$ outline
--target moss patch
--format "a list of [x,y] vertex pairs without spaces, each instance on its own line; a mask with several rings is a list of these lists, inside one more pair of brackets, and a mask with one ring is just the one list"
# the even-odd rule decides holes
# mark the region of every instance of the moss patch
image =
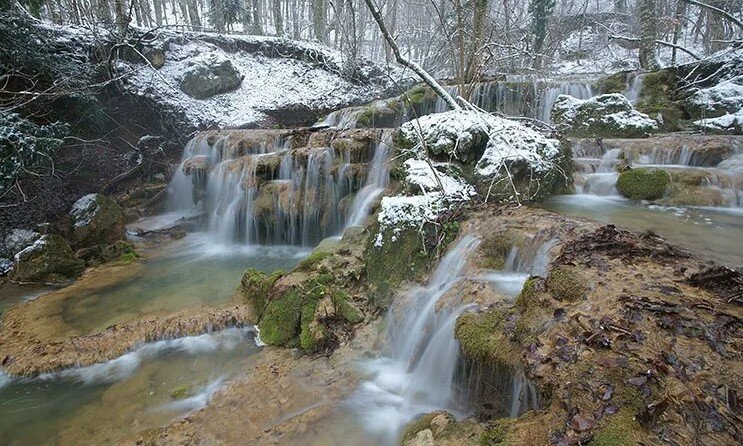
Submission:
[[537,293],[536,288],[536,284],[539,279],[538,277],[531,277],[526,280],[521,291],[514,301],[515,304],[522,312],[527,310],[535,299]]
[[619,192],[624,196],[631,199],[640,200],[653,200],[662,198],[670,181],[670,176],[666,171],[658,169],[636,168],[638,169],[631,169],[620,174],[616,186]]
[[463,355],[469,359],[489,364],[513,366],[518,362],[519,356],[516,345],[509,341],[504,332],[504,326],[508,315],[505,311],[498,309],[490,309],[480,313],[464,313],[457,320],[455,328],[455,337],[459,342]]
[[636,109],[653,117],[660,115],[662,118],[662,129],[668,131],[675,131],[680,129],[683,125],[683,121],[688,120],[689,116],[684,110],[680,101],[674,101],[679,78],[668,70],[660,70],[660,71],[649,73],[644,77],[639,99],[636,105]]
[[313,251],[310,255],[299,263],[297,269],[303,271],[308,271],[312,269],[318,263],[332,255],[330,252],[324,251]]
[[547,278],[546,285],[552,297],[558,300],[575,301],[579,300],[586,296],[589,290],[587,280],[581,271],[576,267],[565,265],[553,267]]
[[183,399],[188,398],[196,394],[195,390],[193,386],[189,384],[185,384],[176,388],[172,390],[170,394],[171,398],[176,399]]
[[269,275],[261,271],[252,268],[246,270],[243,274],[240,285],[238,285],[238,292],[245,302],[251,306],[254,314],[256,319],[249,321],[251,323],[257,323],[264,313],[270,294],[272,287],[277,280],[285,274],[281,271],[276,271]]
[[642,427],[634,418],[629,410],[624,409],[619,412],[610,418],[605,426],[599,429],[593,439],[588,446],[633,446],[637,445],[639,440],[638,433],[643,431]]
[[507,232],[502,232],[498,233],[492,233],[482,239],[479,249],[482,255],[482,267],[496,270],[500,270],[504,268],[509,254],[514,245],[513,236]]
[[628,72],[619,72],[599,79],[594,86],[599,94],[623,93],[626,87],[628,78]]

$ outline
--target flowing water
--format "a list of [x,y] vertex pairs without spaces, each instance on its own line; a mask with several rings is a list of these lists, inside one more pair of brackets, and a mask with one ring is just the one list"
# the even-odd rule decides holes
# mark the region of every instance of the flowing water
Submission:
[[[672,243],[688,249],[701,256],[736,266],[743,264],[743,170],[739,161],[743,140],[722,137],[718,143],[730,146],[729,156],[722,160],[705,158],[705,147],[701,144],[671,144],[662,142],[621,140],[613,141],[604,140],[604,148],[599,147],[593,142],[579,140],[574,144],[575,182],[576,195],[552,196],[542,205],[547,209],[568,215],[587,218],[638,232],[652,231],[662,235]],[[704,187],[719,192],[724,206],[712,207],[674,206],[662,206],[629,200],[620,196],[615,186],[618,176],[615,169],[620,158],[632,161],[633,167],[657,167],[672,171],[682,171],[703,174],[707,179]]]
[[62,305],[62,319],[78,334],[94,333],[105,329],[109,326],[156,314],[164,314],[191,307],[230,300],[245,268],[253,268],[267,272],[291,269],[309,253],[309,249],[300,247],[234,246],[230,247],[216,244],[208,233],[194,233],[166,247],[161,255],[144,261],[138,273],[104,288],[68,297]]
[[391,135],[389,131],[375,131],[373,141],[351,140],[334,132],[312,133],[306,147],[295,148],[291,135],[280,131],[240,131],[204,132],[193,138],[185,148],[182,161],[170,187],[170,209],[174,211],[200,207],[208,217],[209,232],[222,243],[314,246],[326,237],[338,235],[349,223],[358,224],[366,217],[370,204],[387,185],[389,176],[387,164]]
[[112,361],[81,368],[71,369],[30,379],[13,379],[0,374],[0,442],[4,445],[108,444],[121,436],[158,426],[203,407],[222,383],[249,368],[259,350],[253,341],[253,329],[229,329],[221,332],[147,344]]

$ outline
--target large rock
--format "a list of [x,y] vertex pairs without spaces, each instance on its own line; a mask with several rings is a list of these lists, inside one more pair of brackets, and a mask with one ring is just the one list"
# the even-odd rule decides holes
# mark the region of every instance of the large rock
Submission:
[[84,268],[84,262],[75,257],[69,245],[61,236],[53,234],[51,235],[43,235],[32,244],[16,254],[14,258],[15,263],[12,275],[13,280],[24,282],[36,282],[61,283],[78,276]]
[[29,230],[16,228],[11,230],[6,236],[4,242],[4,254],[12,256],[21,251],[32,244],[42,236],[37,232]]
[[181,90],[190,96],[199,99],[204,99],[222,93],[228,92],[237,89],[241,84],[243,77],[239,72],[232,64],[230,60],[218,55],[212,54],[194,63],[184,74],[180,84]]
[[77,248],[102,244],[111,244],[125,237],[126,216],[121,207],[111,199],[102,194],[88,194],[77,201],[73,206],[70,212],[71,227],[70,232],[70,240],[72,245]]
[[559,95],[553,107],[551,113],[552,121],[566,134],[572,136],[598,138],[596,137],[607,138],[613,137],[620,138],[634,138],[650,136],[658,130],[658,123],[647,115],[634,110],[630,102],[622,94],[606,94],[583,100],[567,95]]

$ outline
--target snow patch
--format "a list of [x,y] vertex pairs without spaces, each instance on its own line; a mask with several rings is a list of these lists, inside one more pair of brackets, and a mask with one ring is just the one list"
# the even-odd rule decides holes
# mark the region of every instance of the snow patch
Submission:
[[48,238],[45,234],[38,239],[31,245],[25,248],[14,255],[15,262],[18,262],[34,253],[41,251],[46,244]]
[[13,255],[24,249],[32,244],[42,236],[37,232],[24,229],[13,229],[5,236],[5,245],[6,249],[10,255]]
[[6,258],[0,258],[0,276],[3,276],[8,274],[13,270],[14,264],[10,259]]
[[75,202],[70,211],[70,215],[73,219],[75,227],[83,227],[90,224],[98,211],[97,194],[93,193],[84,196]]

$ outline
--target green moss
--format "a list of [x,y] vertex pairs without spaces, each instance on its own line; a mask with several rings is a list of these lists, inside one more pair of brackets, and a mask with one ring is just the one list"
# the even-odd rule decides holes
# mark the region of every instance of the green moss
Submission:
[[688,114],[684,110],[682,106],[682,102],[675,100],[676,91],[679,81],[677,76],[667,70],[662,70],[655,72],[646,74],[644,77],[639,99],[636,105],[636,109],[654,118],[660,114],[663,121],[663,129],[667,131],[674,131],[679,130],[683,121],[689,118]]
[[510,444],[507,439],[509,428],[515,420],[507,418],[502,418],[491,422],[481,435],[480,440],[480,446],[507,446]]
[[537,277],[531,277],[526,280],[520,293],[515,299],[514,303],[522,312],[527,310],[530,305],[534,300],[536,296],[536,283],[539,278]]
[[279,297],[270,301],[267,305],[258,325],[261,333],[261,340],[269,345],[282,346],[288,345],[297,338],[300,325],[300,318],[304,302],[302,294],[299,289],[293,288],[288,291]]
[[326,251],[313,251],[310,255],[299,263],[297,269],[303,271],[308,271],[312,269],[316,264],[327,258],[331,256],[331,253]]
[[482,239],[479,249],[483,256],[482,265],[485,268],[500,270],[504,268],[506,264],[507,258],[514,244],[512,235],[509,232],[491,233]]
[[47,241],[37,250],[25,255],[17,262],[12,274],[12,279],[23,282],[64,282],[81,274],[85,266],[83,261],[75,257],[70,247],[63,237],[55,234],[45,236]]
[[418,84],[411,88],[404,96],[406,101],[413,104],[421,104],[424,100],[426,96],[426,92],[427,88],[424,84]]
[[589,444],[589,446],[633,446],[638,445],[638,432],[642,432],[643,428],[634,418],[629,410],[623,409],[609,419],[606,425],[598,430],[596,434]]
[[196,393],[193,385],[185,384],[174,389],[170,394],[171,398],[176,399],[183,399],[188,398],[195,395]]
[[637,168],[628,170],[620,174],[616,186],[619,192],[624,196],[631,199],[640,200],[653,200],[662,198],[670,181],[670,175],[665,171],[658,169]]
[[589,289],[584,274],[576,267],[565,265],[562,265],[552,268],[546,280],[546,286],[552,297],[558,300],[575,301],[582,299],[588,293]]
[[628,72],[620,72],[599,79],[594,86],[599,94],[619,93],[623,93],[627,85],[628,76]]
[[129,264],[134,262],[141,257],[135,250],[133,245],[124,241],[119,241],[106,247],[103,252],[105,259],[115,258],[117,263],[122,264]]
[[249,322],[256,323],[262,317],[270,296],[270,293],[276,281],[284,275],[283,271],[275,271],[269,275],[261,271],[251,268],[246,270],[243,274],[240,285],[238,285],[238,293],[241,295],[245,302],[252,306],[253,311],[255,314],[255,320]]
[[336,290],[332,295],[332,300],[337,312],[341,318],[353,324],[361,322],[363,318],[358,310],[350,304],[348,294],[341,290]]
[[458,341],[463,354],[466,358],[490,364],[513,366],[518,362],[519,357],[516,346],[505,336],[504,327],[507,316],[507,312],[497,309],[490,309],[480,313],[464,313],[457,320],[455,328],[455,337]]

